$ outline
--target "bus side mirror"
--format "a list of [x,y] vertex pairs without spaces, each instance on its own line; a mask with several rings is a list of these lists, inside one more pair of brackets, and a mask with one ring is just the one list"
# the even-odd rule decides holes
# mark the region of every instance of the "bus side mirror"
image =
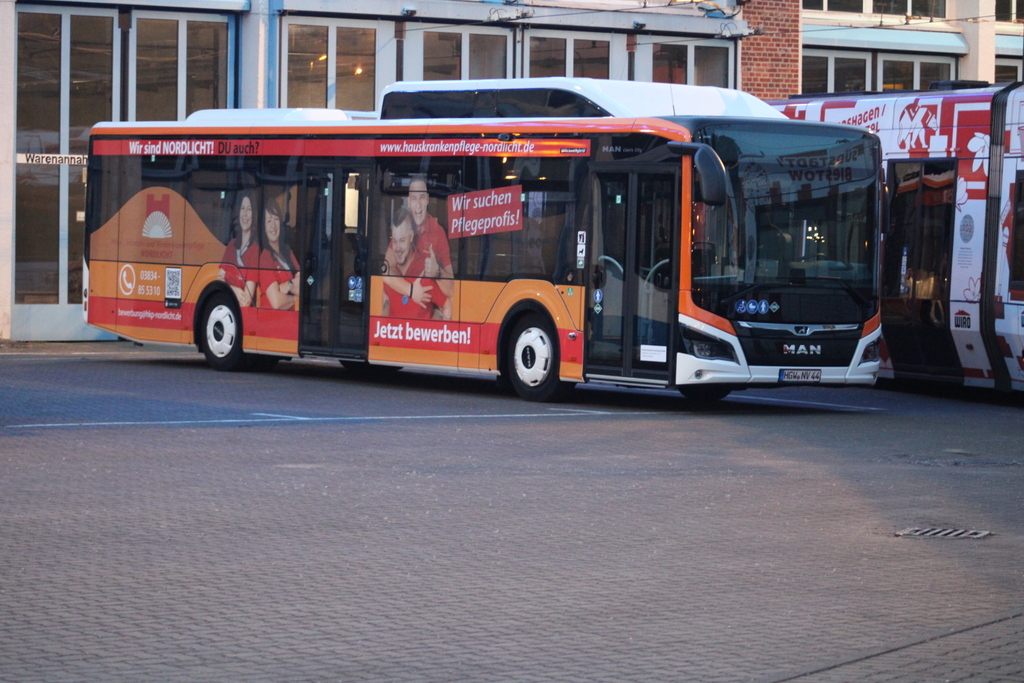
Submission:
[[671,141],[666,144],[670,151],[680,156],[693,156],[695,169],[699,177],[701,194],[700,201],[708,205],[719,206],[725,204],[727,197],[727,181],[724,165],[716,152],[708,145],[701,143],[690,143],[678,141]]

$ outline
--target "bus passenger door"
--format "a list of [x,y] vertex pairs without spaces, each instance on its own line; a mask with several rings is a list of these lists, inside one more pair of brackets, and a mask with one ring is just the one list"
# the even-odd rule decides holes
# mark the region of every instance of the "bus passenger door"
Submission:
[[587,378],[594,380],[628,379],[630,384],[660,386],[668,385],[675,349],[674,329],[678,275],[677,240],[679,221],[679,176],[675,166],[622,172],[598,173],[593,179],[592,216],[592,242],[587,309]]
[[960,379],[963,373],[950,328],[951,316],[950,276],[956,192],[955,160],[917,160],[891,163],[889,175],[892,186],[889,223],[886,235],[882,285],[882,313],[883,333],[896,373],[919,374]]
[[308,229],[302,247],[302,287],[300,311],[299,352],[316,353],[351,358],[365,359],[367,346],[367,320],[365,300],[368,296],[368,284],[365,269],[366,211],[369,192],[369,167],[342,166],[328,162],[313,162],[306,165],[304,196]]

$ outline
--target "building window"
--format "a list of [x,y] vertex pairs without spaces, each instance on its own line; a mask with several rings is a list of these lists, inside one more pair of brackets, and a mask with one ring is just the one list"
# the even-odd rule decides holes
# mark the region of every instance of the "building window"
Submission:
[[223,22],[189,21],[187,25],[186,92],[186,116],[201,109],[225,108],[227,104],[228,76],[227,54],[228,26]]
[[880,56],[881,66],[880,81],[877,86],[879,90],[918,90],[927,89],[933,82],[953,79],[953,59],[936,57],[888,56]]
[[1020,80],[1021,68],[1021,59],[1008,60],[1004,59],[997,59],[995,66],[995,80],[997,83],[1002,82],[1012,82]]
[[375,71],[376,33],[375,29],[337,27],[335,80],[336,108],[341,109],[363,111],[372,111],[375,107],[375,96],[376,82]]
[[108,16],[83,16],[73,15],[70,19],[71,36],[70,63],[69,154],[86,154],[88,150],[88,137],[92,126],[97,122],[111,120],[113,111],[113,18]]
[[573,76],[578,77],[585,77],[603,79],[609,78],[609,41],[580,39],[574,39],[573,44]]
[[872,0],[872,14],[889,14],[902,16],[909,15],[916,17],[946,18],[945,0]]
[[835,92],[854,92],[867,90],[869,81],[869,54],[842,52],[830,53],[822,51],[805,50],[802,59],[802,93],[807,94]]
[[200,109],[225,108],[229,106],[230,76],[229,56],[230,30],[227,20],[215,21],[147,12],[135,17],[134,45],[135,55],[134,84],[132,95],[134,121],[179,120]]
[[560,38],[530,36],[530,77],[561,77],[566,76],[566,39]]
[[1010,22],[1017,21],[1019,17],[1024,19],[1024,0],[996,0],[995,9],[995,17],[997,21],[1003,21]]
[[811,94],[826,93],[830,91],[829,82],[829,58],[824,56],[814,56],[805,54],[802,58],[802,79],[801,90],[802,94]]
[[730,87],[730,51],[728,47],[713,45],[669,44],[653,44],[653,59],[651,80],[655,82],[674,83],[691,83],[695,85]]
[[154,19],[138,19],[136,27],[136,104],[135,121],[177,120],[178,22],[174,20]]
[[428,31],[423,34],[423,80],[459,80],[462,75],[462,34],[458,33],[438,32]]
[[506,78],[508,61],[507,50],[508,39],[505,35],[477,34],[470,34],[469,39],[469,79]]
[[806,10],[820,10],[836,12],[865,13],[863,0],[803,0],[802,4],[802,8]]
[[687,83],[688,45],[654,44],[653,49],[653,65],[652,82],[671,83],[683,84]]
[[372,111],[375,107],[377,92],[376,71],[377,37],[376,22],[339,22],[304,18],[302,23],[287,23],[287,50],[283,57],[286,69],[282,90],[283,107],[300,107],[333,108],[358,111]]
[[716,86],[724,88],[729,86],[728,62],[729,50],[724,47],[696,45],[694,49],[694,84],[699,85]]
[[287,107],[327,107],[327,57],[328,27],[291,24],[288,28],[288,88]]

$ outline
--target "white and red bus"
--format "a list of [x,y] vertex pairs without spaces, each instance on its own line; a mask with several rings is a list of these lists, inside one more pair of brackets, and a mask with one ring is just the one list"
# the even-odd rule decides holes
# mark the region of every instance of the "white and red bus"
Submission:
[[888,185],[888,220],[885,228],[881,291],[883,376],[942,380],[1003,390],[1024,389],[1024,197],[1021,193],[1024,186],[1024,91],[1017,83],[980,88],[798,98],[776,105],[791,119],[857,124],[877,133],[882,142]]
[[93,128],[88,171],[86,316],[90,323],[131,340],[197,345],[215,369],[270,368],[279,358],[337,357],[346,367],[407,366],[503,377],[527,400],[548,400],[579,381],[641,387],[677,387],[690,398],[717,399],[737,389],[795,384],[871,385],[877,376],[879,325],[877,286],[880,160],[877,138],[855,127],[794,122],[743,94],[743,117],[730,116],[729,101],[715,96],[700,116],[634,118],[347,121],[341,113],[301,110],[201,112],[180,123],[107,123]]

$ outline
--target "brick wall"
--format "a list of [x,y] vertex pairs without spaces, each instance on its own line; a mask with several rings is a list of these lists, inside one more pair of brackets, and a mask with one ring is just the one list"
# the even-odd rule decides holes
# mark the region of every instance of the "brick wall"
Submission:
[[763,99],[779,99],[800,93],[800,14],[801,0],[752,0],[743,9],[742,18],[746,20],[751,30],[761,29],[764,35],[754,35],[744,38],[741,43],[741,89]]

